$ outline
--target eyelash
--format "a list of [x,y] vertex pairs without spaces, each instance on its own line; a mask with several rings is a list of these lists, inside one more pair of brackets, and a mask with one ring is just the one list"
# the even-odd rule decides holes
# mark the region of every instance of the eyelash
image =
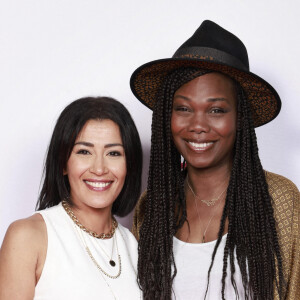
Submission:
[[112,151],[107,154],[110,156],[121,156],[122,154],[118,151]]
[[87,155],[91,153],[89,151],[84,149],[81,149],[77,151],[77,154]]
[[[112,157],[118,156],[122,156],[122,153],[118,151],[111,151],[107,154],[110,156],[114,156]],[[85,155],[89,155],[90,153],[89,151],[84,149],[81,149],[77,151],[76,154]]]
[[[220,108],[213,108],[209,111],[214,114],[219,114],[227,112],[224,110],[226,109]],[[176,110],[174,111],[184,112],[188,112],[189,110],[188,108],[183,106],[181,106],[173,108]]]
[[188,108],[183,106],[177,106],[179,107],[175,107],[175,111],[180,111],[184,112],[188,111]]
[[223,113],[227,112],[223,109],[221,108],[215,108],[211,109],[211,112],[214,114]]

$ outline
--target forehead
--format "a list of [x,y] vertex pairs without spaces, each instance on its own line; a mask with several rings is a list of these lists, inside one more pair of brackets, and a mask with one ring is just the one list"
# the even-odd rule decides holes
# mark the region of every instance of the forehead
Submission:
[[210,73],[197,77],[194,79],[183,85],[175,92],[175,96],[180,95],[189,98],[199,97],[210,98],[231,98],[236,99],[236,89],[235,84],[232,79],[227,76],[223,75],[224,74],[213,72],[215,73]]
[[107,119],[103,119],[105,120],[88,120],[83,127],[79,133],[76,139],[76,141],[83,139],[91,139],[96,140],[100,142],[104,139],[108,139],[121,140],[120,132],[119,127],[116,123],[111,120]]

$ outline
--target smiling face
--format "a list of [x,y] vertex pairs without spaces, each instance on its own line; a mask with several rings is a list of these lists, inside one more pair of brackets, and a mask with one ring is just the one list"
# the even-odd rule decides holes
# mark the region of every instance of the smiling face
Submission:
[[77,137],[66,167],[65,174],[67,174],[70,185],[71,202],[77,207],[87,206],[95,208],[104,208],[111,209],[113,203],[117,198],[123,187],[126,175],[126,162],[125,153],[118,125],[110,120],[88,120]]
[[232,164],[233,149],[236,133],[236,125],[237,111],[236,106],[237,98],[234,84],[231,79],[219,73],[210,73],[194,79],[180,87],[174,94],[173,107],[171,121],[171,129],[174,142],[178,150],[188,163],[189,167],[200,168],[207,168],[228,165]]

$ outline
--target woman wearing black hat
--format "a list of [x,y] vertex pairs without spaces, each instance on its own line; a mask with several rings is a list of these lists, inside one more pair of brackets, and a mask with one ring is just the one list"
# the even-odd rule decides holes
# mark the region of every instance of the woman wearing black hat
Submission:
[[134,72],[131,79],[131,87],[138,100],[153,110],[151,154],[147,193],[141,199],[136,211],[134,222],[134,231],[139,240],[138,278],[146,299],[171,299],[172,295],[178,299],[235,299],[237,295],[242,299],[299,299],[300,262],[299,245],[299,192],[294,184],[284,177],[264,171],[260,163],[254,127],[260,126],[274,119],[280,111],[281,103],[278,94],[267,82],[250,72],[246,48],[238,38],[211,21],[204,21],[192,37],[179,48],[171,59],[163,59],[145,64]]

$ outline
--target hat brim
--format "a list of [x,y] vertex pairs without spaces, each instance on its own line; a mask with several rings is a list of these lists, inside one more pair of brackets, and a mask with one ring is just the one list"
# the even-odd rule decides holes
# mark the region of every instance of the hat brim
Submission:
[[191,58],[167,58],[153,61],[145,64],[136,69],[132,75],[130,81],[130,85],[133,92],[137,99],[152,110],[155,104],[157,92],[165,78],[169,73],[176,69],[184,67],[196,67],[202,69],[220,72],[230,77],[238,82],[244,90],[250,103],[255,128],[261,126],[271,121],[279,114],[281,107],[280,97],[272,86],[254,73],[244,71],[224,64],[206,60]]

